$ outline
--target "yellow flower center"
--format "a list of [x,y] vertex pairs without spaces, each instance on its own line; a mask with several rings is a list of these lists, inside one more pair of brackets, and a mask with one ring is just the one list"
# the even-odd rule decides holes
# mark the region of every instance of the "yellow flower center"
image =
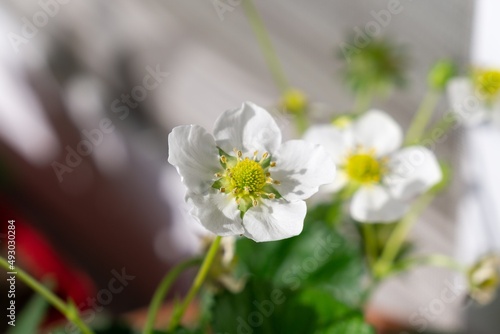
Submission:
[[273,186],[281,183],[272,179],[269,169],[276,166],[276,162],[271,161],[271,156],[266,152],[258,159],[258,152],[255,151],[252,158],[244,157],[241,151],[234,149],[235,156],[228,154],[219,148],[220,162],[223,169],[221,172],[215,174],[215,180],[212,187],[229,196],[235,200],[241,213],[241,218],[250,207],[258,205],[262,199],[277,199],[282,198],[280,194]]
[[496,98],[500,95],[500,70],[477,70],[474,74],[473,79],[474,85],[485,98],[490,101]]
[[345,170],[350,180],[363,184],[367,184],[376,183],[380,182],[386,170],[385,162],[375,157],[373,152],[368,152],[366,153],[358,153],[350,155],[347,159],[345,166]]
[[251,193],[260,190],[266,183],[265,171],[259,163],[255,161],[248,158],[245,158],[237,163],[235,167],[232,168],[232,173],[231,182],[236,189],[242,190],[246,190]]

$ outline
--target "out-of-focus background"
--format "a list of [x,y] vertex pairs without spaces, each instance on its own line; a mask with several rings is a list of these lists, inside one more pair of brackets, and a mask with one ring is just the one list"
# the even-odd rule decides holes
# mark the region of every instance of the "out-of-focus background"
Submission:
[[[2,227],[8,219],[13,219],[36,236],[42,235],[55,251],[52,258],[72,266],[74,271],[65,288],[78,296],[83,304],[100,292],[119,271],[135,278],[103,308],[112,312],[130,311],[144,306],[164,273],[179,260],[198,251],[197,235],[204,232],[188,218],[182,202],[184,190],[173,169],[167,162],[167,135],[174,126],[196,123],[210,130],[220,112],[237,107],[246,99],[271,108],[277,104],[281,93],[273,81],[246,16],[238,1],[162,1],[127,1],[65,0],[17,1],[5,0],[0,6],[0,168]],[[382,18],[378,14],[394,5],[394,1],[255,1],[284,69],[292,85],[304,91],[325,113],[312,115],[317,122],[350,109],[354,99],[339,78],[341,44],[369,22],[378,22],[379,34],[403,46],[410,56],[408,84],[385,100],[375,100],[373,106],[387,111],[406,128],[426,90],[426,72],[439,58],[451,58],[466,70],[469,60],[474,0],[400,0],[397,14]],[[470,333],[493,333],[475,326],[485,325],[484,311],[474,310],[460,297],[436,311],[435,302],[454,281],[454,275],[445,270],[424,268],[388,282],[376,293],[372,305],[404,324],[450,330],[468,327]],[[449,190],[428,210],[412,233],[420,252],[456,255],[456,204],[462,184],[457,178]],[[29,264],[42,274],[47,267],[44,258],[36,258],[38,237],[24,238],[19,231],[20,264]],[[460,149],[460,130],[455,130],[437,148],[437,153],[457,166]],[[289,119],[275,110],[279,123],[289,138],[294,136]],[[441,112],[447,111],[444,99],[440,107]]]

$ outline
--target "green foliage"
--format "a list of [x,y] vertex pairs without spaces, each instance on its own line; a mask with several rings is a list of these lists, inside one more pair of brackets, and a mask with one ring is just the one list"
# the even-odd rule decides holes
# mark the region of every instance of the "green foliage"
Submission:
[[361,250],[354,244],[350,243],[332,227],[331,221],[326,222],[324,218],[339,215],[341,205],[332,206],[320,206],[310,211],[306,219],[304,231],[297,237],[270,243],[257,243],[248,239],[240,239],[237,244],[237,255],[239,259],[239,274],[248,279],[244,290],[236,294],[226,291],[216,294],[213,299],[207,306],[211,308],[213,333],[347,333],[374,333],[370,326],[365,323],[360,309],[363,299],[365,288],[361,280],[365,271]]

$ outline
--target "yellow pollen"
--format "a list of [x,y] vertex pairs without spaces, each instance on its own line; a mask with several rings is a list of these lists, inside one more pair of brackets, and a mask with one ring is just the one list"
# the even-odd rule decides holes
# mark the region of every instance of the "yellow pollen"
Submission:
[[244,156],[243,151],[234,148],[234,155],[221,155],[220,159],[224,171],[214,174],[216,178],[211,188],[217,189],[220,193],[224,193],[237,203],[241,219],[250,208],[258,206],[262,201],[282,198],[273,185],[280,185],[280,182],[272,179],[271,174],[268,169],[271,166],[276,166],[276,163],[271,161],[272,156],[267,152],[263,153],[259,159],[258,155],[258,151],[253,152],[253,157]]
[[232,169],[231,181],[235,188],[244,190],[248,192],[252,192],[259,191],[265,184],[266,179],[264,170],[261,165],[257,162],[253,160],[247,159],[238,162]]
[[385,163],[382,161],[375,158],[373,150],[367,153],[363,153],[353,154],[348,157],[345,166],[345,170],[349,178],[353,181],[355,181],[363,184],[376,183],[380,182],[386,170]]

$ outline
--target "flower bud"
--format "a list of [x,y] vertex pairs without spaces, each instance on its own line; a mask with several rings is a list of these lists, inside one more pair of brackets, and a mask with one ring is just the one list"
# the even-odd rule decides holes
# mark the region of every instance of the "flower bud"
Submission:
[[488,255],[481,259],[469,269],[467,273],[471,298],[482,304],[487,304],[493,300],[500,282],[500,257],[497,255]]
[[455,63],[449,60],[441,60],[436,62],[430,70],[428,74],[428,85],[434,90],[438,91],[442,91],[446,88],[448,81],[454,77],[458,73],[457,67]]

